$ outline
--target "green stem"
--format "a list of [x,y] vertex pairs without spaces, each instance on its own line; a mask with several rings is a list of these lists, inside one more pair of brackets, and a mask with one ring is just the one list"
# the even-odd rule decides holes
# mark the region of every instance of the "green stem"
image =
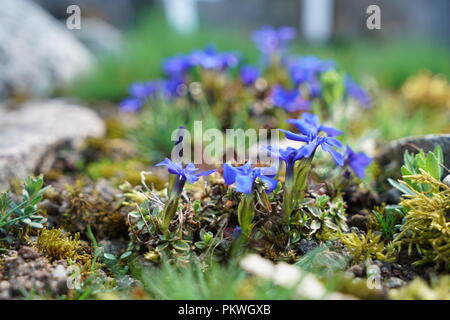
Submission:
[[178,203],[180,198],[180,194],[174,194],[176,195],[171,195],[166,203],[166,204],[162,213],[162,219],[160,227],[161,227],[161,231],[166,232],[168,229],[172,220],[176,213],[178,207]]
[[254,199],[253,194],[243,194],[240,202],[238,208],[238,221],[240,226],[242,230],[242,236],[247,239],[250,237],[253,226],[254,208]]

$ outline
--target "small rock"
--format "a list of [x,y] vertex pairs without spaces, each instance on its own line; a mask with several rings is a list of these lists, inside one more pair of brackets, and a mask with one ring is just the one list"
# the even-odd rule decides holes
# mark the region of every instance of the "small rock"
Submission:
[[33,260],[38,258],[39,256],[39,254],[35,248],[27,246],[25,246],[19,249],[21,250],[18,251],[18,255],[25,259],[29,259]]
[[310,251],[314,249],[318,246],[318,243],[316,241],[312,240],[302,239],[298,245],[297,248],[298,252],[303,255]]
[[355,277],[363,277],[365,273],[365,268],[361,264],[357,264],[348,269],[348,271],[353,273]]
[[399,278],[395,277],[392,277],[387,280],[387,284],[388,288],[397,288],[402,286],[406,284],[406,282]]
[[450,174],[448,175],[443,179],[443,183],[450,187]]
[[426,152],[433,151],[436,145],[439,145],[442,149],[444,156],[445,166],[450,168],[450,134],[432,134],[428,135],[403,138],[394,141],[385,146],[381,151],[378,157],[378,161],[382,168],[389,166],[390,170],[398,171],[403,164],[403,155],[406,150],[410,152],[417,153],[417,148],[422,149]]
[[354,214],[356,215],[352,215],[348,220],[347,223],[349,227],[355,227],[359,229],[361,231],[367,231],[367,226],[368,220],[367,216],[359,214]]

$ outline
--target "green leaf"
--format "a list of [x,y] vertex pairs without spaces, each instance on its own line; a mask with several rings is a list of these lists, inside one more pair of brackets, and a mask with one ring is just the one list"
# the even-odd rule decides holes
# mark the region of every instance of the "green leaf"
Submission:
[[31,222],[30,224],[29,222],[29,226],[33,228],[40,229],[42,229],[44,226],[40,223],[35,222]]
[[167,242],[163,242],[165,243],[162,243],[156,247],[156,251],[159,251],[160,252],[165,250],[169,245],[169,243]]
[[116,260],[116,258],[113,254],[109,253],[104,253],[104,258],[109,259],[107,260],[112,260],[112,261]]
[[186,242],[182,240],[177,240],[172,243],[172,244],[175,249],[182,251],[189,251],[190,249],[190,245]]
[[121,260],[126,258],[130,256],[132,253],[131,251],[128,251],[124,253],[118,258]]

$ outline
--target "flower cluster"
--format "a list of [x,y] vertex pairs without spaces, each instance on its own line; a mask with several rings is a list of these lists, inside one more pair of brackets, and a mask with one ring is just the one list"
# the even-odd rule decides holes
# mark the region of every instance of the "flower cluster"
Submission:
[[272,58],[275,56],[280,56],[287,50],[287,46],[290,41],[295,38],[296,32],[294,28],[290,27],[283,27],[276,29],[270,26],[263,26],[261,29],[254,31],[252,35],[252,39],[262,53],[265,57]]
[[[251,97],[254,102],[260,101],[269,101],[273,106],[282,108],[289,113],[311,110],[313,104],[317,100],[328,107],[335,102],[344,98],[356,100],[360,105],[366,108],[372,105],[371,97],[351,77],[340,72],[335,62],[328,60],[324,60],[314,56],[287,56],[288,43],[295,38],[296,33],[293,27],[282,27],[275,29],[269,26],[265,26],[253,32],[252,39],[264,57],[262,65],[258,68],[248,64],[241,64],[241,58],[239,54],[234,52],[220,52],[213,46],[207,46],[203,49],[194,50],[186,54],[179,54],[165,59],[162,64],[162,70],[165,78],[142,83],[133,83],[129,89],[129,97],[121,102],[121,111],[132,112],[140,110],[149,98],[155,98],[168,100],[188,96],[190,85],[193,81],[201,83],[203,92],[207,89],[208,104],[221,110],[225,110],[225,106],[231,104],[236,105],[235,100],[243,100]],[[258,93],[253,90],[257,78],[263,78],[262,83],[267,84],[268,89]],[[246,100],[237,102],[249,106],[253,105]],[[227,77],[225,86],[221,76],[225,73]],[[237,67],[238,72],[226,72]],[[233,102],[226,101],[227,97],[233,97]],[[214,83],[215,77],[220,77],[218,82]],[[209,72],[192,72],[196,70]],[[198,98],[194,97],[195,102]]]

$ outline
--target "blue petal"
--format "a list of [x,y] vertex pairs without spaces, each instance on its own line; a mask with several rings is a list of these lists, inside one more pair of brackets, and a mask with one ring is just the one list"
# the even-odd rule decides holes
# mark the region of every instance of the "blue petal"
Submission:
[[299,141],[304,142],[308,142],[309,140],[309,138],[307,136],[296,134],[287,130],[281,129],[277,129],[280,131],[284,133],[286,137],[287,138],[291,140]]
[[183,171],[181,165],[177,163],[172,162],[170,159],[166,158],[165,159],[165,160],[155,165],[156,166],[166,166],[168,169],[169,173],[180,175],[184,174],[183,173]]
[[194,183],[199,180],[199,177],[198,176],[194,174],[186,173],[185,176],[188,182],[190,183]]
[[342,131],[331,127],[325,126],[321,126],[320,125],[319,130],[324,132],[329,136],[327,137],[332,137],[340,135],[344,132]]
[[294,125],[301,133],[308,136],[317,135],[318,131],[315,127],[302,120],[294,119],[289,119],[285,122],[287,122]]
[[212,169],[214,170],[209,170],[198,173],[196,173],[196,176],[206,176],[211,174],[217,171],[216,169]]
[[322,149],[330,154],[334,160],[339,166],[343,166],[344,164],[344,158],[342,154],[333,149],[333,148],[326,144],[322,144]]
[[305,121],[316,127],[319,127],[320,123],[319,119],[316,115],[309,113],[304,113],[302,116],[304,120]]
[[266,193],[271,193],[276,187],[278,183],[278,180],[269,178],[269,177],[264,176],[260,176],[259,178],[267,187]]
[[234,167],[227,163],[226,162],[223,166],[223,174],[225,182],[228,185],[235,183],[236,179],[236,174],[239,172]]
[[325,145],[326,144],[327,144],[334,147],[338,148],[342,148],[342,143],[338,140],[334,138],[324,138]]
[[252,194],[253,185],[254,179],[246,175],[238,175],[240,174],[236,175],[236,191],[247,194]]

